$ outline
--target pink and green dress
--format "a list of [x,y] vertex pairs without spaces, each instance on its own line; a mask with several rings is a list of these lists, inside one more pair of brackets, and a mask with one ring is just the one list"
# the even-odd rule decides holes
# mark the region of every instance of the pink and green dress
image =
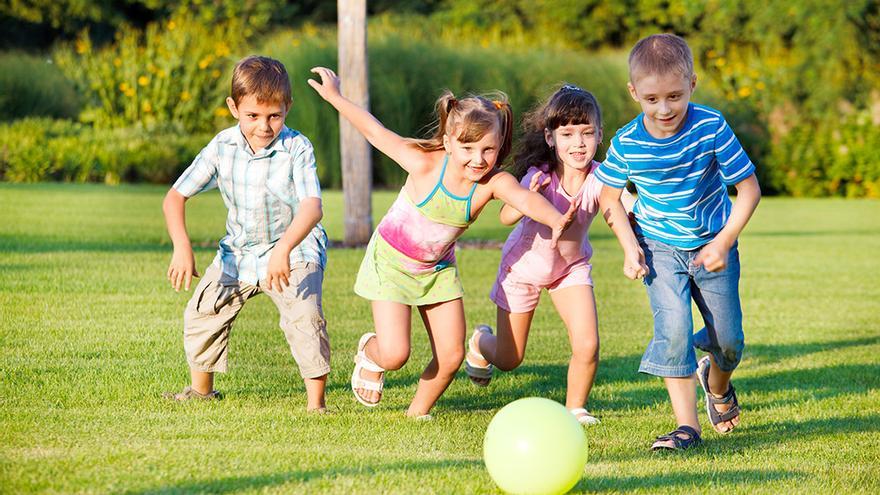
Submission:
[[392,301],[414,306],[427,305],[456,299],[464,296],[455,261],[455,242],[473,221],[470,217],[471,200],[476,186],[476,182],[466,197],[455,195],[448,191],[443,183],[448,157],[444,161],[437,184],[424,200],[416,204],[402,188],[397,198],[377,227],[369,243],[357,277],[354,289],[357,294],[369,300]]

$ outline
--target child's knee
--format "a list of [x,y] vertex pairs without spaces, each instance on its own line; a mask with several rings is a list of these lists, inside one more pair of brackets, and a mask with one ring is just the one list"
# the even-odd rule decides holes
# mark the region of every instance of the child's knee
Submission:
[[593,365],[597,363],[599,358],[599,345],[598,341],[594,341],[590,342],[584,342],[572,347],[572,359],[577,362],[586,365]]
[[495,367],[501,370],[506,372],[511,371],[517,368],[523,361],[524,355],[520,354],[513,354],[508,356],[496,355],[496,361],[493,363]]
[[376,361],[377,364],[386,370],[397,370],[403,367],[406,363],[410,355],[410,349],[392,349],[390,350],[383,350],[380,357]]

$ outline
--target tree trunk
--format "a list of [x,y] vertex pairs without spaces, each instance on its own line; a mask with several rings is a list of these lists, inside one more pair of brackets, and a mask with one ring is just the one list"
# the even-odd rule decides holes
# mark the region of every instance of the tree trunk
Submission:
[[[340,134],[342,181],[344,193],[344,217],[345,231],[344,244],[350,246],[364,245],[368,242],[372,232],[371,192],[372,180],[371,148],[368,142],[347,120],[340,116]],[[338,72],[341,79],[341,88],[342,94],[359,106],[369,110],[368,73],[367,69],[366,0],[338,0],[338,31],[339,63]]]

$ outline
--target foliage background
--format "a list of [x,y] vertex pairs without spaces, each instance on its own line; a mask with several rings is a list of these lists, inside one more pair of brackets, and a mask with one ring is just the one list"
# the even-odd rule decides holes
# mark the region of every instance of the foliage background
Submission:
[[[880,80],[880,3],[875,0],[834,1],[660,0],[513,0],[504,2],[488,0],[369,1],[371,107],[385,124],[402,134],[415,135],[430,122],[430,108],[441,87],[462,91],[506,90],[520,114],[549,93],[557,82],[570,81],[594,91],[605,109],[607,135],[638,112],[625,93],[627,50],[642,35],[667,31],[685,36],[694,51],[700,83],[694,100],[715,106],[725,114],[756,164],[764,192],[804,196],[880,197]],[[89,133],[125,129],[114,136],[140,135],[147,142],[162,143],[184,134],[202,138],[232,123],[223,105],[232,64],[241,56],[256,52],[269,54],[287,63],[297,97],[289,122],[316,142],[325,187],[339,187],[337,116],[303,82],[313,64],[335,65],[335,4],[329,1],[272,2],[265,0],[189,0],[183,4],[162,0],[128,0],[121,2],[70,0],[55,2],[37,0],[0,5],[0,53],[0,133],[7,144],[34,125],[23,117],[40,116],[72,120],[86,125],[80,133],[87,144]],[[40,150],[0,148],[0,177],[6,181],[35,180],[164,180],[179,173],[191,160],[190,147],[178,147],[180,154],[152,166],[163,173],[140,172],[150,153],[145,145],[108,177],[101,161],[81,164],[79,174],[56,173],[70,165],[34,163],[26,174],[15,156],[42,156]],[[394,186],[400,184],[402,173],[384,158],[376,155],[376,185]]]

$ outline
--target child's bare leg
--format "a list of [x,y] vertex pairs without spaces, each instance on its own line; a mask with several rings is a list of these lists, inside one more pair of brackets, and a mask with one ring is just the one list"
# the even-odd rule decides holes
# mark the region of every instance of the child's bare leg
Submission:
[[[709,388],[713,396],[717,398],[722,398],[729,389],[730,379],[733,372],[727,372],[720,370],[715,360],[713,355],[709,354],[710,359],[709,380]],[[726,422],[719,423],[717,427],[724,431],[729,431],[739,424],[739,415]],[[726,412],[733,405],[729,403],[725,404],[714,404],[713,407],[720,413]]]
[[598,323],[592,287],[585,285],[566,287],[550,293],[554,305],[567,328],[572,351],[572,356],[569,363],[567,379],[566,407],[571,410],[584,407],[588,399],[594,380],[598,364],[599,348]]
[[511,313],[499,307],[497,307],[496,330],[494,335],[478,333],[475,345],[480,354],[482,354],[485,360],[471,359],[473,363],[484,367],[490,363],[502,371],[511,371],[520,365],[524,357],[531,322],[534,314],[534,310],[524,313]]
[[191,368],[191,388],[200,394],[205,395],[210,394],[213,390],[214,376],[214,372],[204,372],[195,370]]
[[[697,417],[696,394],[696,380],[694,375],[682,378],[674,377],[665,377],[664,379],[670,398],[671,403],[675,417],[677,426],[687,425],[693,428],[699,433],[702,431]],[[670,439],[667,443],[669,448],[674,448],[674,444]]]
[[[375,363],[386,370],[393,370],[400,369],[406,362],[409,356],[410,350],[411,309],[409,305],[387,301],[372,301],[372,311],[376,337],[369,340],[364,349],[368,358]],[[368,402],[377,402],[381,396],[380,392],[358,388],[357,393]],[[381,376],[381,372],[372,372],[363,369],[360,376],[372,381],[377,381]]]
[[406,414],[415,417],[427,414],[452,381],[464,358],[465,319],[462,298],[426,306],[420,306],[419,310],[426,328],[430,342],[433,356],[420,378],[416,393]]
[[307,411],[315,411],[323,409],[326,407],[325,400],[325,389],[327,378],[327,374],[314,378],[304,378],[304,382],[307,395]]

